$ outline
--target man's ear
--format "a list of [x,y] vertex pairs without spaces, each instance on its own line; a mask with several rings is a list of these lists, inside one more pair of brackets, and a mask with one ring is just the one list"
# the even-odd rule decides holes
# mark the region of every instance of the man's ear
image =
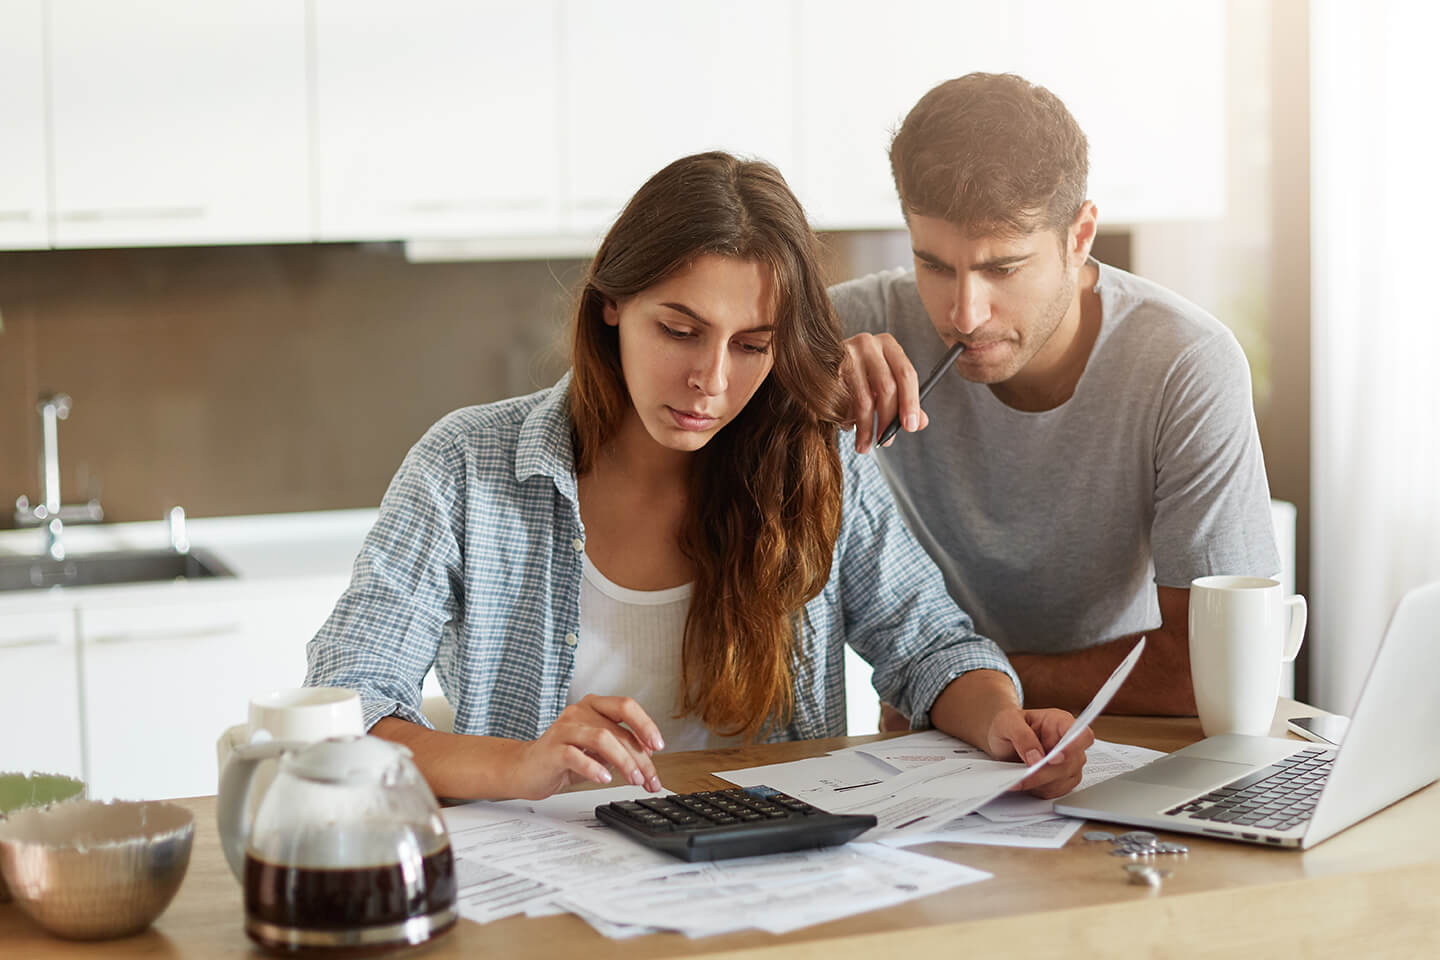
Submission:
[[603,303],[602,312],[604,321],[607,325],[614,326],[618,326],[619,319],[618,312],[618,307],[615,301],[606,296]]
[[1066,255],[1074,263],[1082,265],[1088,257],[1094,242],[1098,226],[1098,211],[1094,202],[1086,201],[1079,210],[1067,233]]

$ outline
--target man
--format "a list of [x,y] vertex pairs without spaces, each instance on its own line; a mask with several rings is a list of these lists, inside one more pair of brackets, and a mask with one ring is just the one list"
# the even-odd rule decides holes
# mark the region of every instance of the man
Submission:
[[[849,334],[845,372],[853,394],[857,449],[864,453],[898,412],[904,429],[878,457],[913,530],[943,570],[950,590],[982,632],[1005,648],[1022,679],[1028,706],[1082,707],[1141,636],[1148,636],[1146,653],[1110,707],[1111,712],[1189,715],[1197,712],[1190,681],[1187,626],[1189,582],[1208,573],[1278,575],[1279,567],[1246,360],[1234,336],[1216,319],[1169,290],[1089,258],[1099,213],[1086,194],[1086,137],[1056,96],[1013,75],[971,74],[936,86],[913,107],[891,143],[891,162],[913,249],[915,266],[843,283],[830,291]],[[920,409],[916,369],[926,372],[959,340],[967,347]],[[885,728],[902,719],[887,709]]]

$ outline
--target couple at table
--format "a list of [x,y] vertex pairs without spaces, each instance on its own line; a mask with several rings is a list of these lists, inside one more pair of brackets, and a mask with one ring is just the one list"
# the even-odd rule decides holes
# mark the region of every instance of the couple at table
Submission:
[[[654,752],[845,734],[844,645],[869,660],[888,726],[938,727],[1001,759],[1038,760],[1143,633],[1148,649],[1112,710],[1192,715],[1186,619],[1189,580],[1208,573],[1278,571],[1245,357],[1221,323],[1165,289],[1090,259],[1098,212],[1086,194],[1086,139],[1062,103],[1046,90],[1009,75],[972,74],[936,86],[910,112],[891,143],[891,161],[916,265],[825,289],[815,238],[797,201],[773,166],[713,152],[679,159],[652,176],[626,204],[593,259],[575,305],[570,372],[547,391],[448,414],[411,449],[389,487],[345,593],[309,648],[307,683],[357,689],[372,734],[405,744],[438,795],[540,798],[581,780],[659,788]],[[1081,778],[1088,731],[1019,786],[1046,798],[1067,793]],[[433,731],[420,711],[421,683],[432,665],[455,712],[455,734]],[[959,340],[967,348],[921,410],[917,374]],[[876,429],[898,415],[904,432],[879,456],[868,456]]]

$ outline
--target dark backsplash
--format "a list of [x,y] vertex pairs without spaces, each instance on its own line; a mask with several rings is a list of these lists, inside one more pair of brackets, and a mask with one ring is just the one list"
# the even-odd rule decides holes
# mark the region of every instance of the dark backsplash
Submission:
[[[582,276],[582,261],[408,263],[397,244],[164,248],[0,253],[0,527],[10,526],[13,501],[21,493],[38,500],[39,419],[34,406],[41,391],[66,391],[73,399],[73,412],[58,430],[63,494],[67,504],[98,494],[111,521],[157,519],[178,503],[193,517],[375,506],[405,452],[439,416],[458,407],[530,392],[553,383],[565,370],[571,292]],[[904,262],[908,253],[903,234],[836,234],[827,238],[834,280]],[[1117,266],[1129,265],[1128,236],[1103,236],[1096,255]]]

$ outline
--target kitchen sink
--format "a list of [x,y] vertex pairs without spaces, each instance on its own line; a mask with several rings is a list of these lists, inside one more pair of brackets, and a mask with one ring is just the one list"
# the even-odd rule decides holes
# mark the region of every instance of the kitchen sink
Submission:
[[0,556],[0,592],[48,588],[55,586],[76,586],[113,585],[169,581],[177,579],[202,579],[234,576],[233,572],[213,556],[203,551],[180,553],[170,550],[114,551],[74,555],[60,561],[38,556]]

